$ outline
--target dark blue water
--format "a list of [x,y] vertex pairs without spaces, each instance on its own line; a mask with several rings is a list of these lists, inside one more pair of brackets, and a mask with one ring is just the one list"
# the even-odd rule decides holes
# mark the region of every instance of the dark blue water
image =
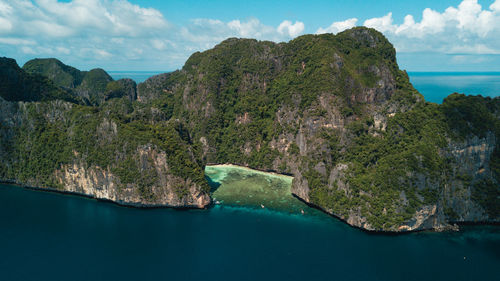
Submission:
[[420,233],[396,236],[366,234],[325,215],[308,217],[241,208],[220,207],[208,210],[195,210],[183,211],[168,209],[143,210],[120,207],[113,204],[72,196],[34,191],[12,186],[0,185],[0,280],[454,280],[496,280],[500,271],[500,228],[484,226],[469,227],[458,233]]
[[456,73],[446,72],[409,72],[410,81],[419,92],[422,93],[427,101],[438,103],[442,103],[443,99],[450,94],[456,92],[471,95],[478,95],[494,97],[500,96],[500,72],[485,72],[481,73],[469,72],[460,72]]

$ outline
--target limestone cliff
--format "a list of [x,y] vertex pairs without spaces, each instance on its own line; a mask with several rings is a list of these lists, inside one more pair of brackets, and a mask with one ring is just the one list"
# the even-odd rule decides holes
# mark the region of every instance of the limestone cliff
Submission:
[[[97,166],[88,168],[84,163],[76,163],[65,165],[55,172],[55,178],[58,184],[62,187],[60,190],[89,196],[98,199],[109,200],[124,205],[142,207],[149,207],[206,208],[212,201],[207,193],[202,191],[201,186],[193,182],[189,179],[184,179],[173,175],[169,173],[164,153],[158,156],[154,159],[154,169],[156,169],[160,180],[152,185],[146,197],[141,191],[137,184],[122,184],[119,177],[113,174],[108,166],[106,170]],[[148,151],[141,151],[140,154],[148,154]],[[149,153],[156,154],[156,151],[151,151],[151,147]]]
[[210,50],[193,54],[181,70],[155,76],[137,86],[130,80],[112,81],[100,70],[83,73],[54,61],[38,61],[27,65],[24,70],[11,66],[14,71],[0,73],[22,77],[24,85],[36,77],[65,99],[43,92],[16,95],[16,86],[9,84],[1,89],[8,89],[8,94],[0,93],[7,101],[1,101],[0,177],[38,186],[52,186],[130,205],[206,206],[211,201],[202,169],[206,163],[230,163],[294,175],[292,192],[305,201],[357,227],[375,231],[407,231],[448,228],[455,222],[500,222],[500,97],[495,99],[452,94],[440,105],[429,103],[413,88],[406,73],[398,68],[394,48],[382,34],[372,29],[358,27],[337,34],[305,35],[285,43],[229,38]]
[[[139,85],[140,100],[168,116],[184,119],[201,147],[201,158],[210,163],[230,163],[294,175],[292,191],[295,195],[354,226],[369,230],[400,231],[447,228],[456,221],[499,222],[499,214],[486,205],[498,205],[498,176],[487,166],[498,147],[499,99],[453,95],[441,105],[427,103],[412,86],[406,73],[398,69],[394,48],[379,32],[365,28],[355,28],[336,35],[305,35],[286,43],[277,44],[245,39],[228,39],[209,51],[192,55],[181,70],[152,78]],[[453,124],[463,124],[464,132]]]
[[[9,102],[0,98],[0,131],[1,135],[0,156],[0,176],[2,180],[30,186],[80,194],[100,199],[110,200],[123,205],[147,207],[182,207],[205,208],[212,202],[202,175],[201,167],[196,167],[196,162],[192,162],[199,176],[187,176],[172,169],[172,165],[179,165],[167,152],[169,148],[163,147],[155,136],[138,141],[124,135],[128,129],[115,122],[108,112],[103,112],[101,116],[87,116],[87,120],[82,120],[81,110],[86,108],[67,102],[55,101],[43,103]],[[162,128],[158,128],[158,134],[171,138],[171,142],[178,141],[176,149],[190,150],[189,144],[183,143],[175,128],[166,133]],[[179,125],[171,122],[161,124],[166,127]],[[81,127],[83,122],[90,122],[89,126]],[[182,159],[191,155],[177,156]],[[127,133],[139,134],[133,130]],[[83,116],[90,113],[83,111]]]

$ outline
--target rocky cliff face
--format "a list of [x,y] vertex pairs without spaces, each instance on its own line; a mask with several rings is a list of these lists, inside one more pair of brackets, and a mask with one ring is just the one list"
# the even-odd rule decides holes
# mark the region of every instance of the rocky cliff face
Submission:
[[449,152],[455,161],[454,171],[458,179],[445,186],[442,197],[446,210],[453,221],[462,222],[489,221],[498,221],[498,213],[494,214],[488,211],[491,207],[481,203],[477,197],[477,193],[486,194],[487,190],[484,190],[484,182],[494,178],[493,172],[490,167],[490,161],[498,143],[496,136],[489,131],[482,139],[477,136],[470,136],[464,140],[450,143]]
[[[85,163],[75,163],[65,165],[55,172],[55,179],[62,188],[60,190],[89,196],[94,198],[108,200],[124,205],[144,207],[206,208],[211,202],[210,196],[206,192],[202,192],[201,186],[193,182],[189,179],[184,179],[171,175],[168,170],[168,166],[164,155],[159,155],[153,160],[155,165],[150,168],[156,169],[159,175],[159,181],[154,183],[150,188],[149,193],[145,196],[137,184],[122,184],[119,177],[113,174],[110,168],[104,169],[97,166],[88,168]],[[142,151],[142,153],[148,154],[148,151]],[[149,151],[149,153],[157,153]]]
[[[207,186],[204,181],[202,169],[196,162],[190,162],[194,167],[181,167],[185,174],[190,169],[195,169],[198,176],[188,176],[172,169],[172,165],[185,165],[192,156],[178,151],[176,156],[182,164],[178,163],[172,156],[173,152],[154,136],[146,137],[141,140],[136,140],[126,134],[140,135],[135,129],[125,128],[110,116],[109,108],[104,110],[103,114],[92,113],[93,109],[62,101],[40,102],[9,102],[0,98],[0,137],[0,176],[2,180],[30,186],[80,194],[99,199],[110,200],[123,205],[146,207],[179,207],[206,208],[211,202]],[[175,145],[174,150],[190,151],[191,147],[181,139],[176,130],[177,123],[162,123],[166,128],[173,126],[168,133],[159,127],[156,133],[169,140],[167,146]],[[115,102],[111,107],[116,111],[118,107]],[[129,99],[123,98],[124,103]]]
[[[448,228],[453,222],[500,222],[500,144],[500,99],[451,95],[440,105],[427,103],[410,83],[407,74],[398,68],[394,48],[381,33],[365,28],[355,28],[338,34],[306,35],[281,44],[245,39],[229,38],[207,52],[193,54],[181,70],[152,77],[137,86],[130,80],[110,81],[99,69],[85,74],[55,62],[32,63],[25,67],[29,75],[43,75],[65,93],[87,100],[68,102],[54,101],[17,103],[2,101],[2,111],[11,113],[2,115],[1,177],[38,186],[51,186],[131,205],[206,206],[210,202],[208,187],[202,174],[205,163],[230,163],[294,175],[292,191],[295,195],[354,226],[373,231],[406,231]],[[86,96],[77,91],[83,84],[89,90]]]
[[[156,107],[158,111],[171,112],[176,118],[184,118],[202,148],[202,158],[211,163],[233,163],[263,170],[271,170],[294,175],[292,191],[295,195],[354,226],[369,230],[400,231],[448,228],[454,221],[499,221],[499,215],[487,212],[484,203],[478,203],[478,183],[485,179],[496,195],[499,191],[497,178],[486,166],[498,145],[498,100],[470,100],[460,95],[441,106],[426,103],[421,95],[412,87],[406,74],[398,69],[394,49],[380,33],[364,28],[356,28],[336,35],[302,36],[288,43],[278,44],[241,39],[229,39],[207,52],[193,54],[182,70],[152,78],[139,85],[140,101],[147,104],[154,100],[163,100],[164,107]],[[455,118],[466,123],[468,139],[465,144],[456,135],[457,130],[452,124]],[[475,125],[470,122],[482,113],[492,126],[477,130],[481,125]],[[470,108],[461,108],[460,102],[475,104],[485,112],[471,112]],[[480,142],[481,148],[464,148],[473,140]],[[484,154],[459,153],[463,149],[467,151],[485,150]],[[466,181],[465,174],[470,175],[471,181]],[[498,198],[493,194],[494,201],[498,204]]]

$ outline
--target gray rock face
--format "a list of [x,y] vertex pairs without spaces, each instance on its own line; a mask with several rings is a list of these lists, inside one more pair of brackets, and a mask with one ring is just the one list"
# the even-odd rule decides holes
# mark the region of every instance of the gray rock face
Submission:
[[[87,168],[85,164],[76,162],[71,165],[66,165],[56,172],[55,176],[65,191],[84,195],[99,199],[109,200],[124,205],[143,207],[178,207],[204,208],[208,206],[211,202],[209,195],[200,191],[200,187],[191,181],[176,177],[168,173],[168,168],[164,151],[160,153],[150,147],[139,149],[138,153],[143,156],[144,162],[153,157],[153,164],[151,168],[155,169],[161,173],[160,180],[151,189],[151,194],[146,198],[141,194],[136,185],[124,185],[120,183],[120,178],[113,174],[108,166],[106,170],[100,167]],[[179,186],[187,187],[187,195],[179,197],[175,190]]]
[[[456,161],[454,172],[460,180],[455,180],[445,187],[443,197],[444,207],[453,212],[453,221],[462,222],[487,221],[500,221],[498,217],[490,217],[484,208],[479,205],[472,197],[475,188],[475,184],[481,180],[493,178],[493,173],[490,166],[490,160],[498,142],[495,136],[492,132],[488,132],[484,138],[480,138],[476,136],[471,136],[460,142],[451,142],[449,146],[449,153]],[[500,205],[500,198],[496,200]]]
[[[450,102],[440,106],[427,103],[411,84],[406,73],[397,66],[394,47],[376,30],[359,27],[338,34],[304,35],[286,43],[260,42],[256,40],[230,38],[213,49],[192,55],[181,70],[152,77],[137,86],[130,80],[111,81],[99,70],[91,71],[82,78],[80,96],[85,96],[89,104],[102,106],[86,108],[79,117],[98,116],[87,131],[95,133],[96,145],[105,149],[112,147],[117,154],[108,155],[102,165],[89,164],[85,149],[75,150],[72,157],[54,172],[56,183],[64,189],[125,204],[155,206],[206,206],[211,200],[199,185],[203,183],[201,168],[185,174],[171,163],[180,163],[187,168],[200,168],[206,163],[230,163],[293,175],[292,191],[295,195],[354,226],[368,230],[401,232],[428,229],[448,229],[451,223],[464,221],[496,222],[500,220],[498,198],[498,180],[499,162],[495,162],[500,148],[496,121],[500,115],[499,100],[451,95]],[[39,104],[10,104],[4,102],[5,112],[0,130],[3,148],[8,147],[16,126],[26,125],[29,131],[37,127],[27,114],[43,112],[43,122],[70,123],[65,113],[73,106],[68,103],[54,102]],[[126,137],[135,146],[126,148],[127,143],[119,143],[120,129],[128,129]],[[462,121],[466,136],[460,139],[453,124]],[[172,120],[180,123],[171,134],[164,130]],[[180,139],[182,149],[169,145],[171,139]],[[140,139],[144,134],[156,140],[146,144]],[[0,148],[0,154],[9,160],[8,150]],[[74,126],[66,126],[69,135],[74,134]],[[473,107],[463,104],[463,100],[475,102]],[[127,97],[123,100],[105,101],[115,97]],[[33,176],[27,182],[37,184],[37,178]],[[190,156],[181,159],[181,151]],[[130,155],[123,157],[127,148]]]
[[[76,105],[58,100],[44,103],[22,102],[10,102],[0,99],[0,180],[39,188],[79,194],[99,199],[109,200],[124,205],[143,207],[151,207],[206,208],[211,202],[210,196],[201,185],[188,178],[177,176],[173,173],[166,152],[153,144],[139,145],[132,154],[132,159],[137,159],[137,165],[145,176],[144,180],[148,181],[146,185],[140,180],[134,178],[125,183],[123,178],[115,172],[124,155],[118,150],[114,155],[115,159],[110,159],[109,164],[105,166],[90,164],[85,160],[89,157],[84,150],[70,152],[70,159],[61,159],[62,164],[50,175],[39,175],[31,176],[21,175],[23,169],[12,169],[19,163],[29,167],[32,163],[40,160],[28,158],[13,148],[19,136],[19,130],[25,135],[35,137],[39,123],[62,124],[83,121],[70,119],[72,110]],[[119,129],[117,123],[111,119],[105,117],[94,127],[97,145],[107,149],[115,149],[111,145],[118,137]],[[52,184],[47,184],[41,180],[42,176],[47,176]],[[41,113],[37,118],[32,117],[33,112]],[[66,130],[61,126],[60,131]]]
[[[138,100],[146,104],[154,99],[172,97],[179,116],[189,116],[188,125],[201,144],[203,159],[211,163],[234,163],[262,170],[270,170],[293,175],[292,191],[295,195],[354,226],[369,230],[398,231],[411,231],[427,229],[448,229],[450,222],[471,220],[476,221],[498,221],[499,217],[491,218],[474,199],[474,185],[480,180],[496,180],[487,164],[498,142],[493,133],[482,139],[474,136],[462,143],[449,139],[439,152],[443,159],[453,162],[454,171],[431,172],[425,168],[425,158],[422,151],[413,151],[403,159],[413,158],[407,162],[393,164],[409,166],[386,189],[395,189],[391,194],[377,190],[382,185],[369,182],[355,182],[364,175],[354,175],[353,163],[358,155],[345,156],[353,148],[358,136],[399,138],[398,134],[386,136],[391,122],[401,122],[399,129],[403,135],[406,125],[413,126],[412,120],[402,120],[397,118],[425,103],[422,96],[411,86],[408,75],[397,67],[394,48],[379,34],[366,28],[356,28],[337,35],[304,36],[283,44],[234,38],[226,40],[208,52],[193,54],[182,69],[173,73],[156,76],[139,85]],[[265,99],[271,97],[277,99],[286,96],[270,113],[264,111],[275,101]],[[377,223],[378,217],[385,217],[391,224]],[[378,158],[374,156],[372,161],[363,165],[376,166]],[[269,104],[250,104],[257,100],[266,100]],[[261,116],[265,113],[273,115],[264,121]],[[460,178],[461,174],[468,175],[470,182]],[[369,153],[379,154],[383,147]],[[213,126],[219,130],[212,135]],[[252,110],[247,103],[260,110]],[[365,58],[383,56],[373,60]],[[258,162],[252,158],[259,154]],[[361,150],[359,158],[365,157]]]

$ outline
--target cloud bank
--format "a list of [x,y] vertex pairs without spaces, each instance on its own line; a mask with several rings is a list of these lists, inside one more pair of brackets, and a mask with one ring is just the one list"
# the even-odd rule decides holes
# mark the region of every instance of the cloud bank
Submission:
[[[171,70],[180,67],[192,52],[208,49],[228,37],[244,37],[275,41],[287,41],[306,32],[306,27],[303,22],[284,19],[278,26],[267,25],[256,18],[223,21],[216,19],[205,18],[191,19],[189,23],[181,26],[171,22],[158,10],[139,6],[124,0],[75,0],[68,2],[59,2],[55,0],[0,0],[0,53],[23,60],[35,57],[57,57],[69,64],[81,67],[101,66],[110,69],[118,69]],[[482,7],[477,0],[464,0],[456,7],[450,7],[441,12],[427,8],[422,11],[421,19],[417,22],[414,15],[406,15],[403,22],[395,23],[391,10],[379,17],[367,19],[351,18],[333,22],[330,26],[318,28],[315,33],[337,33],[358,25],[362,25],[374,28],[385,34],[400,53],[415,53],[450,54],[454,56],[450,62],[467,62],[467,56],[476,56],[474,61],[483,62],[488,58],[479,56],[496,56],[500,54],[500,0],[496,0],[487,7]]]
[[112,68],[126,67],[135,61],[148,62],[155,65],[144,65],[143,69],[174,69],[180,67],[192,52],[209,48],[229,37],[246,37],[264,40],[285,41],[302,34],[304,30],[304,23],[285,20],[277,27],[266,25],[254,18],[243,21],[239,20],[224,22],[214,19],[194,19],[186,26],[178,26],[170,22],[157,9],[140,7],[125,0],[76,0],[66,3],[53,0],[38,0],[34,1],[22,0],[0,0],[0,52],[14,55],[18,57],[55,56],[77,64],[83,60],[89,64],[106,65]]
[[[473,54],[477,55],[488,54],[500,54],[500,0],[497,0],[485,9],[475,0],[464,0],[456,7],[449,7],[445,11],[440,12],[427,8],[422,11],[422,19],[417,23],[413,15],[406,15],[402,24],[394,23],[391,11],[382,17],[367,19],[363,22],[364,26],[374,28],[383,33],[389,38],[399,52],[434,52],[446,54]],[[345,21],[332,23],[329,27],[317,29],[317,33],[331,32],[336,33],[352,27],[359,20],[354,18]]]

